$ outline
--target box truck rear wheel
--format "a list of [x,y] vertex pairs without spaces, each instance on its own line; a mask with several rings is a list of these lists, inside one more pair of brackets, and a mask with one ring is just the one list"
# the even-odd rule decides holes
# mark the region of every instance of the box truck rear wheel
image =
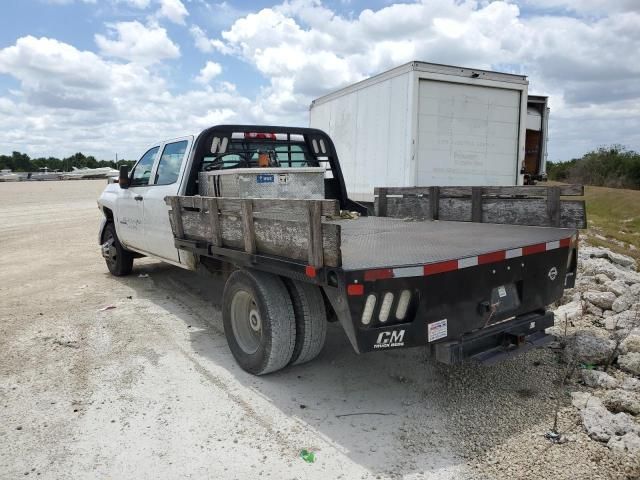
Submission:
[[320,288],[314,285],[285,278],[285,283],[291,297],[296,323],[296,339],[294,351],[291,360],[291,364],[302,364],[315,358],[323,348],[326,336],[327,322],[325,305]]
[[227,280],[223,295],[223,319],[225,334],[231,351],[238,364],[245,370],[253,374],[260,375],[273,372],[283,368],[290,362],[295,346],[296,335],[294,311],[288,291],[280,277],[262,272],[244,269],[233,272]]

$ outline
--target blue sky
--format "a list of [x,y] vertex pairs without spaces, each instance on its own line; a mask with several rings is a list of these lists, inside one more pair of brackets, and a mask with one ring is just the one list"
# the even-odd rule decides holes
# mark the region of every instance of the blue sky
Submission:
[[[29,35],[51,37],[84,50],[96,50],[94,34],[104,31],[105,24],[144,19],[149,12],[124,2],[97,1],[93,3],[78,1],[21,0],[4,2],[2,13],[8,20],[0,30],[0,46],[12,45],[18,38]],[[223,63],[228,67],[219,78],[235,82],[238,87],[251,96],[257,94],[262,80],[257,77],[249,64],[234,58],[200,52],[194,45],[188,29],[171,22],[164,22],[163,27],[167,29],[169,37],[180,46],[182,56],[170,64],[165,74],[171,79],[175,90],[183,89],[185,84],[192,80],[193,72],[199,70],[206,61],[212,59]],[[238,18],[271,6],[273,2],[264,1],[242,2],[186,1],[182,2],[189,10],[189,22],[199,26],[211,36],[218,36]],[[376,9],[389,5],[388,1],[336,1],[323,4],[348,17],[356,15],[365,8]],[[13,87],[18,83],[8,75],[0,75],[0,84],[6,93],[7,87]]]
[[530,93],[549,95],[552,109],[549,154],[551,160],[571,159],[601,145],[620,143],[640,150],[640,2],[633,0],[606,2],[602,0],[424,0],[419,2],[286,0],[282,2],[220,2],[204,0],[25,0],[2,2],[0,37],[0,154],[18,150],[34,155],[68,155],[79,150],[101,158],[136,157],[155,140],[195,132],[215,122],[308,124],[308,103],[318,96],[403,63],[414,60],[523,73],[530,78]]

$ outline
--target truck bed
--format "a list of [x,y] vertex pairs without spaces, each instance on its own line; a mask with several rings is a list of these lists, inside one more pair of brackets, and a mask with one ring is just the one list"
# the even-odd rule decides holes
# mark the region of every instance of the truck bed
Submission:
[[474,223],[467,222],[429,221],[405,221],[394,217],[360,217],[354,220],[340,220],[327,222],[339,224],[341,228],[342,267],[345,271],[429,264],[476,256],[499,251],[503,251],[567,239],[575,233],[574,229]]

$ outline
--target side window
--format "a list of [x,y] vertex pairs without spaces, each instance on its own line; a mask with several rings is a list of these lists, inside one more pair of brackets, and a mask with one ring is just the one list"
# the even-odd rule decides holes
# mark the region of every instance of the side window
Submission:
[[148,185],[152,169],[156,155],[160,147],[154,147],[146,152],[136,165],[134,168],[131,179],[131,186],[139,186]]
[[188,144],[187,140],[177,142],[168,144],[164,147],[157,171],[154,183],[156,185],[168,185],[176,182],[178,178],[181,165]]

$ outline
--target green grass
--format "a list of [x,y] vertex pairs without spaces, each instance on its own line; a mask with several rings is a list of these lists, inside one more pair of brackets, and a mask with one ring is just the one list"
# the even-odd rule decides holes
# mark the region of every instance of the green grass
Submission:
[[607,247],[616,252],[631,256],[640,262],[640,190],[633,190],[585,186],[585,196],[587,212],[588,230],[583,232],[591,245]]

